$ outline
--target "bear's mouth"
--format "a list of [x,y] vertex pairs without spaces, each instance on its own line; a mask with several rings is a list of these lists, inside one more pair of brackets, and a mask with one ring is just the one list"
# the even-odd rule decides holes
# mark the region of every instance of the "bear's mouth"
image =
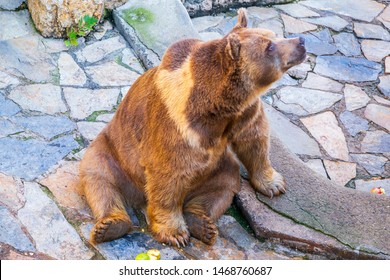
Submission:
[[305,60],[307,56],[306,50],[304,47],[302,52],[301,50],[297,55],[296,55],[291,58],[287,63],[287,67],[290,68],[301,63]]

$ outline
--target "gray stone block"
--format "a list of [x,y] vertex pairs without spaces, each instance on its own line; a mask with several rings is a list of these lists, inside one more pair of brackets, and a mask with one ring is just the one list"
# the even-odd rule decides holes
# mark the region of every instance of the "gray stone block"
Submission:
[[179,0],[166,0],[162,1],[146,0],[144,1],[130,0],[123,6],[114,11],[114,18],[120,32],[130,44],[144,64],[148,68],[156,66],[167,48],[173,43],[181,39],[188,38],[200,38],[191,21],[187,12]]

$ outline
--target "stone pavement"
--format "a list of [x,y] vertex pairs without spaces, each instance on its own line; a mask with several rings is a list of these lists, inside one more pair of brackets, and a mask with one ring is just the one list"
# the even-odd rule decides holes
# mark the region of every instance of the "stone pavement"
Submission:
[[[348,217],[362,215],[366,218],[358,230],[367,234],[354,239],[350,231],[338,236],[340,229],[323,223],[322,216],[313,210],[312,216],[322,221],[316,223],[295,214],[300,212],[282,207],[288,199],[296,200],[296,192],[272,201],[254,197],[246,186],[236,200],[254,230],[244,229],[245,223],[234,207],[219,222],[220,236],[215,247],[208,247],[194,239],[189,247],[179,250],[159,244],[148,235],[142,213],[128,209],[132,216],[139,221],[137,231],[121,239],[94,247],[87,241],[92,222],[91,214],[77,185],[78,165],[85,149],[110,119],[132,83],[148,68],[158,63],[165,45],[178,38],[167,38],[167,33],[155,33],[154,40],[149,41],[143,24],[144,38],[125,22],[136,26],[139,18],[143,23],[145,15],[125,6],[114,11],[115,23],[107,18],[88,37],[79,39],[79,46],[67,49],[62,40],[43,38],[35,31],[27,10],[12,11],[15,7],[0,6],[0,259],[132,259],[137,254],[153,247],[161,250],[163,259],[248,259],[343,258],[389,258],[389,249],[381,241],[381,236],[375,236],[376,243],[369,243],[370,233],[381,223],[388,233],[390,204],[387,198],[364,194],[379,185],[390,195],[390,74],[390,8],[384,1],[348,0],[343,1],[302,1],[292,4],[248,8],[251,26],[271,29],[281,36],[305,36],[309,54],[306,62],[290,70],[263,98],[273,134],[294,154],[319,175],[314,175],[313,184],[326,185],[319,193],[337,188],[334,195],[329,195],[337,202],[331,210],[336,212],[338,200],[350,198],[363,200],[362,205],[372,204],[373,208],[359,208],[363,213],[340,209],[335,220],[348,224]],[[234,12],[190,19],[183,8],[179,15],[166,15],[166,19],[178,20],[176,34],[191,34],[207,40],[221,37],[234,26],[236,19]],[[241,206],[247,197],[258,202],[262,213],[270,213],[269,219],[254,223],[254,213]],[[382,220],[369,221],[379,206],[383,207]],[[344,185],[348,195],[340,198],[336,194]],[[160,46],[158,34],[165,40]],[[372,247],[358,247],[364,243]],[[307,169],[302,169],[305,174],[311,174]],[[269,223],[274,219],[281,223]]]

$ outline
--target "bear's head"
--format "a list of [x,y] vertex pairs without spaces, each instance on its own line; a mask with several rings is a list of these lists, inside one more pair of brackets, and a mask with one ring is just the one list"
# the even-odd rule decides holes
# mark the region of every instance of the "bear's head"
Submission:
[[256,28],[247,28],[248,19],[245,8],[238,9],[238,22],[229,34],[226,35],[224,39],[227,41],[225,52],[231,60],[234,66],[239,69],[242,81],[247,81],[247,84],[255,86],[255,88],[266,88],[281,77],[288,69],[304,61],[306,57],[306,50],[304,44],[304,39],[300,37],[288,39],[277,38],[273,31]]

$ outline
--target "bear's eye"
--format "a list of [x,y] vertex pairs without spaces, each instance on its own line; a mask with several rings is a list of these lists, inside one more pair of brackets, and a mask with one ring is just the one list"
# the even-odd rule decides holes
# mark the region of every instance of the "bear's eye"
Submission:
[[276,49],[276,44],[272,43],[274,42],[269,42],[268,46],[267,47],[267,51],[270,53],[275,51]]

